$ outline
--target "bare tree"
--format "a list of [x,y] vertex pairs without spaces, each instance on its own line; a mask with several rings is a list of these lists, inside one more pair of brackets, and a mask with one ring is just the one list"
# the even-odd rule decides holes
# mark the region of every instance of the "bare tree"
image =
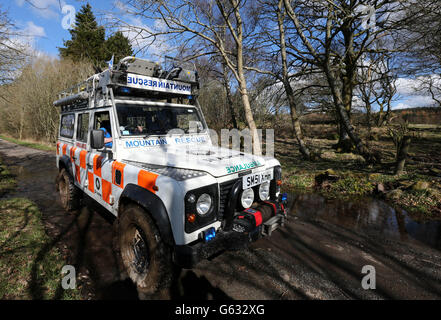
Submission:
[[[217,56],[213,55],[211,56],[202,56],[195,60],[195,64],[198,71],[201,87],[199,99],[206,115],[209,126],[213,129],[219,130],[228,127],[238,128],[237,116],[235,108],[238,109],[238,106],[233,97],[233,92],[231,88],[231,75],[227,66],[222,64],[222,60]],[[214,103],[215,109],[210,105],[207,104],[210,99],[212,105]],[[211,112],[214,112],[215,117],[212,116]],[[214,97],[208,97],[211,93]],[[212,88],[215,92],[210,92]],[[219,88],[219,86],[223,86],[223,88]]]
[[392,101],[397,98],[396,93],[397,95],[397,89],[396,85],[397,75],[393,74],[387,76],[380,80],[380,87],[381,87],[380,91],[375,91],[374,94],[376,98],[376,101],[379,106],[379,110],[378,115],[376,121],[376,126],[383,126],[384,124],[388,124],[391,119]]
[[430,95],[436,104],[441,107],[441,6],[441,2],[437,0],[428,0],[422,1],[410,0],[400,2],[400,7],[403,18],[399,31],[394,34],[396,42],[402,54],[402,73],[419,81],[417,91]]
[[300,114],[296,111],[299,107],[297,104],[297,98],[293,86],[293,82],[306,73],[300,61],[300,65],[295,65],[296,60],[292,60],[287,50],[286,37],[286,13],[283,4],[283,0],[279,0],[278,2],[262,0],[255,6],[259,9],[253,11],[254,17],[258,23],[260,32],[255,35],[253,46],[254,50],[253,64],[245,67],[248,70],[255,71],[263,75],[268,76],[274,79],[269,85],[273,85],[282,84],[284,91],[285,99],[289,108],[293,130],[293,134],[298,143],[300,152],[304,158],[310,159],[311,153],[304,140],[300,122]]
[[[6,11],[0,11],[0,85],[4,85],[13,81],[19,73],[19,71],[25,61],[26,56],[24,44],[20,42],[21,33],[16,28],[13,23],[9,18]],[[4,100],[6,95],[1,95]]]
[[[366,56],[364,60],[364,65],[359,68],[357,79],[358,85],[357,89],[363,102],[366,113],[366,120],[368,128],[370,129],[372,125],[372,121],[375,120],[375,125],[381,126],[390,120],[392,102],[396,96],[397,91],[396,86],[397,75],[396,71],[392,69],[391,65],[392,65],[391,59],[383,54],[378,55],[374,53]],[[375,119],[373,119],[373,105],[377,105],[379,109],[376,115]]]
[[400,30],[395,34],[397,43],[400,45],[400,49],[406,54],[404,55],[412,61],[412,65],[402,65],[408,72],[414,74],[416,73],[420,75],[435,72],[440,73],[441,67],[441,53],[440,49],[441,37],[441,2],[437,0],[426,0],[422,1],[411,0],[407,1],[401,1],[399,4],[403,17]]
[[405,121],[395,126],[388,127],[388,133],[392,140],[394,144],[396,149],[396,153],[395,174],[399,175],[403,173],[405,164],[409,150],[411,142],[411,136],[409,133],[409,125],[407,119]]
[[[127,5],[133,9],[126,12],[140,18],[149,21],[153,20],[162,27],[158,29],[147,28],[120,21],[126,29],[144,35],[143,39],[152,43],[161,36],[179,37],[183,45],[189,45],[197,39],[206,46],[213,46],[216,50],[215,54],[219,55],[236,80],[241,97],[246,120],[253,137],[253,151],[256,155],[262,153],[260,140],[252,111],[248,90],[248,83],[246,75],[246,68],[245,53],[247,49],[247,39],[253,31],[253,26],[246,20],[247,2],[243,0],[209,0],[201,1],[181,0],[172,2],[160,0],[153,1],[139,0],[128,0]],[[233,46],[232,50],[225,39],[232,39]],[[209,54],[206,50],[202,50],[202,54]],[[193,56],[201,56],[199,52]],[[225,38],[225,29],[227,34]]]
[[3,90],[7,96],[8,100],[0,100],[0,132],[6,133],[20,139],[28,138],[52,143],[56,141],[58,127],[59,113],[59,108],[53,107],[53,102],[58,98],[57,94],[61,91],[85,79],[93,73],[91,65],[84,63],[74,63],[68,60],[57,60],[46,57],[40,57],[31,61],[20,71],[20,75],[16,77],[13,82],[6,87],[1,87],[0,94]]
[[[393,8],[391,0],[375,0],[371,1],[353,0],[349,1],[337,0],[322,0],[312,1],[298,0],[294,1],[284,0],[286,10],[300,40],[292,42],[288,49],[293,50],[298,58],[321,69],[325,75],[333,98],[334,104],[340,123],[340,139],[339,143],[343,149],[349,149],[348,137],[360,154],[369,162],[374,161],[372,154],[361,140],[350,120],[354,90],[357,84],[356,77],[360,59],[364,53],[374,51],[379,52],[387,52],[390,48],[379,48],[377,40],[386,36],[391,28],[390,17]],[[362,24],[375,16],[376,22],[373,27]],[[374,11],[374,15],[370,16],[370,10]]]

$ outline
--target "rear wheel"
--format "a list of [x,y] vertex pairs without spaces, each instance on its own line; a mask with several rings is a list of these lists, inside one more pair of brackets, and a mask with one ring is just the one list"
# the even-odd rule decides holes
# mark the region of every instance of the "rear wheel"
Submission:
[[126,207],[119,219],[117,228],[118,232],[118,242],[122,263],[131,279],[137,286],[139,291],[147,295],[153,295],[161,290],[170,286],[173,275],[172,261],[170,248],[165,244],[160,235],[159,231],[150,215],[143,209],[136,205],[131,204]]
[[60,198],[63,208],[67,211],[71,211],[76,209],[79,207],[80,197],[80,193],[78,189],[75,185],[73,179],[67,172],[64,168],[59,172],[57,179],[58,185],[58,189],[60,194]]

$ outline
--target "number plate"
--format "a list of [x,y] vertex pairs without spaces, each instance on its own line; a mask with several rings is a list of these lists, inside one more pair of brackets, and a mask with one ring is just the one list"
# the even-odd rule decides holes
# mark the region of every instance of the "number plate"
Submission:
[[274,170],[270,169],[265,171],[253,173],[242,177],[243,181],[243,189],[247,189],[263,183],[264,182],[269,181],[273,179],[273,171]]

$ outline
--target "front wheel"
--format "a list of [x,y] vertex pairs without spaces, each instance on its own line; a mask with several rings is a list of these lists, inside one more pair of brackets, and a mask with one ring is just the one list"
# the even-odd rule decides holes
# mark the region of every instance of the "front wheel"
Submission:
[[117,228],[118,232],[118,243],[122,262],[129,276],[141,292],[148,295],[152,295],[169,286],[171,282],[173,269],[170,248],[164,243],[156,226],[150,215],[140,207],[136,205],[128,205],[120,217]]

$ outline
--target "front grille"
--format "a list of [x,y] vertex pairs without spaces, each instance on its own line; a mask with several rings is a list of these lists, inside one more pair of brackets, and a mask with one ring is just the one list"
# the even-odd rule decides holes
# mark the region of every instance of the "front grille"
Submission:
[[224,213],[225,207],[227,206],[228,198],[230,192],[234,184],[236,183],[237,179],[229,181],[220,184],[219,193],[220,191],[220,197],[219,214],[219,218],[222,218]]

